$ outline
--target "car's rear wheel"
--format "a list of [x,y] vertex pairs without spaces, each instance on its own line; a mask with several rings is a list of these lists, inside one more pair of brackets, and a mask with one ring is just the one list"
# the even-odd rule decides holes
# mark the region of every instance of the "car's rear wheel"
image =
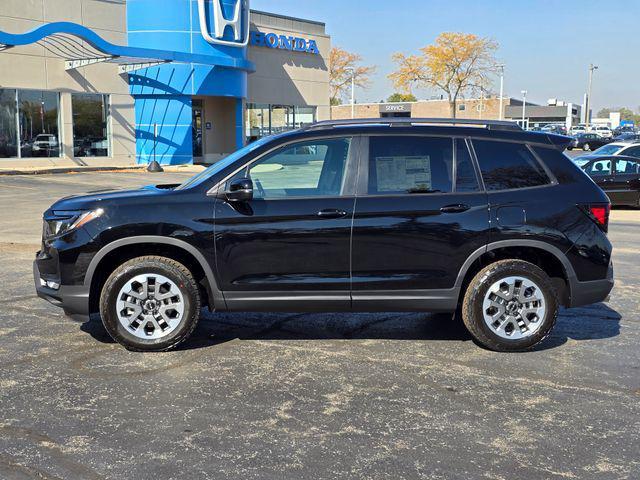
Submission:
[[583,145],[583,150],[585,151],[589,151],[591,150],[590,146],[591,145],[587,143]]
[[200,312],[200,293],[197,283],[189,270],[182,264],[169,258],[153,256],[135,258],[121,265],[112,273],[103,286],[100,299],[100,312],[104,326],[113,339],[128,349],[136,351],[165,351],[173,348],[188,338],[196,327]]
[[502,260],[491,264],[480,271],[471,281],[465,293],[462,306],[462,318],[468,330],[479,343],[491,350],[509,352],[529,350],[546,338],[554,327],[558,313],[558,305],[557,294],[551,280],[545,272],[534,264],[520,260]]

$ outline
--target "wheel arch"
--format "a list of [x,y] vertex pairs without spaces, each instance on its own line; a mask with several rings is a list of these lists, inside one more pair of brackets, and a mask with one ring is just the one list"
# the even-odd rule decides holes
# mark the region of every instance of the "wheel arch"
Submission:
[[520,240],[506,240],[494,242],[478,249],[466,260],[458,274],[455,286],[459,291],[459,300],[463,297],[465,288],[475,274],[488,264],[500,259],[513,258],[529,261],[549,270],[550,276],[559,292],[559,300],[562,305],[569,306],[571,302],[571,294],[577,278],[574,269],[565,254],[558,248],[545,242],[534,240],[524,239]]
[[84,277],[84,285],[89,288],[89,300],[90,312],[95,312],[98,304],[101,287],[114,268],[112,268],[115,263],[119,264],[138,256],[158,254],[184,263],[197,276],[203,277],[197,279],[201,284],[207,296],[207,302],[210,309],[225,309],[226,306],[223,295],[218,286],[213,270],[202,253],[192,245],[182,240],[169,237],[157,236],[138,236],[121,239],[112,242],[100,249],[92,259]]

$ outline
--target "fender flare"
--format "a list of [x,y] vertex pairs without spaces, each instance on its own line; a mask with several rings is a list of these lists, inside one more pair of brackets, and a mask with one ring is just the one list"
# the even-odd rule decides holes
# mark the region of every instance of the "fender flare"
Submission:
[[92,259],[85,274],[84,283],[85,287],[90,287],[93,279],[94,274],[103,258],[111,252],[123,246],[147,243],[170,245],[181,249],[194,257],[203,270],[208,282],[210,299],[213,304],[212,308],[218,308],[214,306],[223,306],[226,310],[226,304],[222,292],[219,288],[213,271],[209,263],[201,252],[192,245],[182,240],[170,237],[160,236],[134,236],[113,241],[100,249]]
[[567,257],[560,249],[548,243],[540,241],[527,239],[515,239],[511,240],[504,240],[490,243],[478,249],[469,256],[461,268],[456,279],[455,288],[460,289],[465,278],[472,264],[484,254],[497,249],[511,247],[527,247],[536,248],[547,252],[553,255],[562,264],[567,276],[568,285],[570,295],[577,281],[577,277],[574,269]]

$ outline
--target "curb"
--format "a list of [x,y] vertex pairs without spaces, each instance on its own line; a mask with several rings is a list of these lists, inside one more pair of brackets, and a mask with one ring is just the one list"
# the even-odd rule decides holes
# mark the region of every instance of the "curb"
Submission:
[[[0,170],[0,176],[34,175],[61,174],[91,172],[147,172],[147,165],[142,166],[131,166],[119,167],[115,166],[93,167],[58,167],[42,169],[24,170]],[[167,173],[181,173],[179,169],[174,170],[169,165],[162,168],[164,168]],[[196,172],[183,172],[186,173],[198,173]]]
[[58,167],[42,169],[24,170],[0,170],[0,176],[31,175],[57,174],[72,173],[93,172],[104,171],[102,172],[113,171],[140,171],[146,169],[143,167],[107,167]]

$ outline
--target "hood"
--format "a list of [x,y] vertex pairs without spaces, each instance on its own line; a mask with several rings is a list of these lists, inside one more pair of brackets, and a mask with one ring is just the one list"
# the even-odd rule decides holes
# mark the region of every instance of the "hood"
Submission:
[[156,197],[163,196],[173,193],[173,189],[178,185],[152,185],[137,189],[127,190],[119,190],[109,189],[93,191],[84,194],[65,197],[55,202],[50,208],[52,210],[84,210],[97,208],[108,204],[112,202],[120,203],[121,202],[145,203]]

